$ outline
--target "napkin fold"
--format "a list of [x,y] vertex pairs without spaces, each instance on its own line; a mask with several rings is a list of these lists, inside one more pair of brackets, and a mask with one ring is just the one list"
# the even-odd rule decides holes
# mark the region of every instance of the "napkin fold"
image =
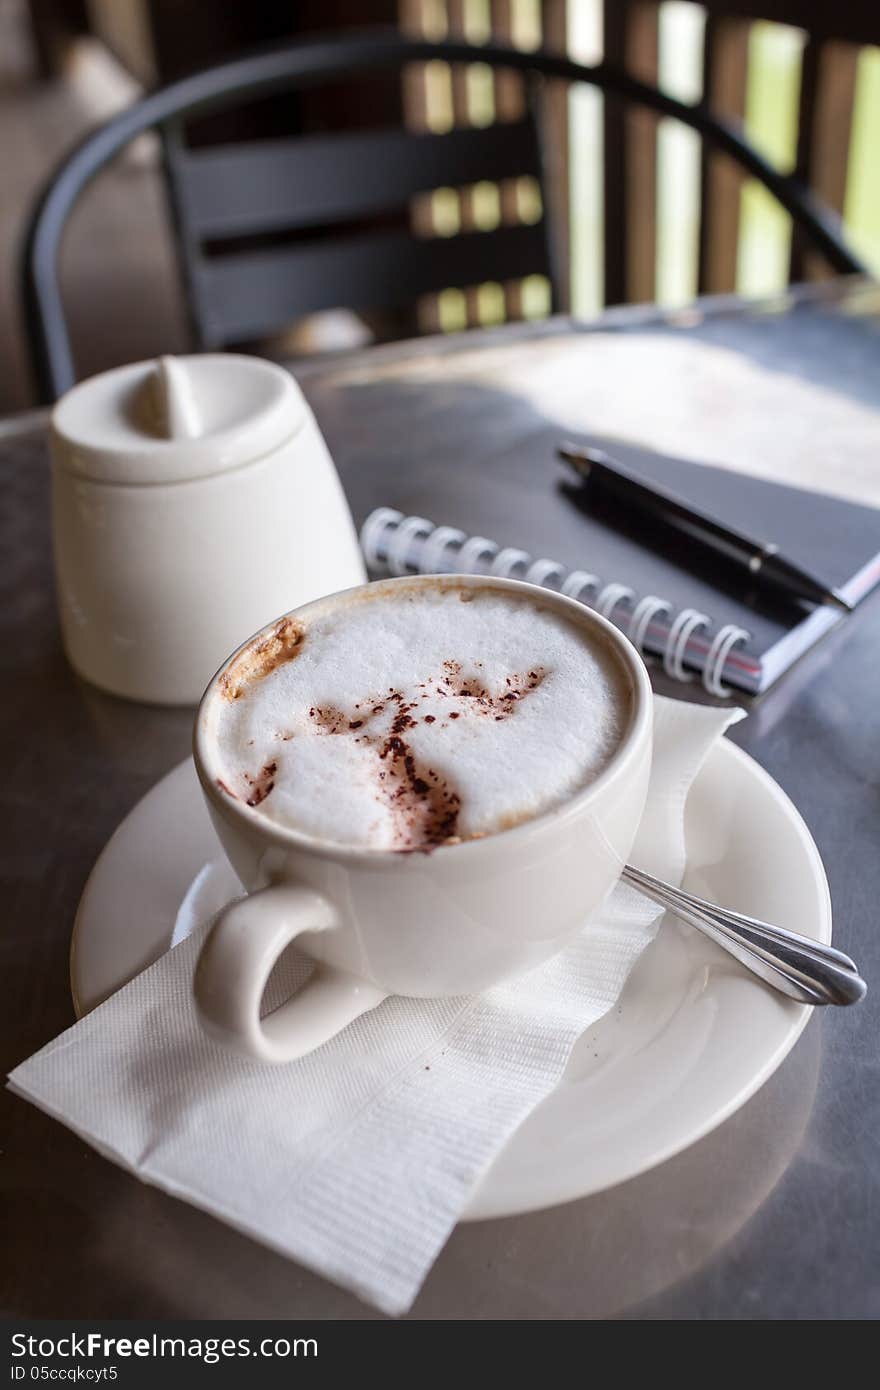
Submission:
[[[209,1040],[199,1029],[192,1000],[191,978],[207,925],[201,925],[164,957],[11,1073],[9,1085],[123,1167],[339,1283],[391,1314],[406,1312],[480,1179],[521,1122],[559,1082],[577,1038],[614,1005],[636,960],[655,935],[662,911],[622,883],[572,944],[538,969],[476,997],[419,1000],[391,997],[310,1056],[276,1068],[245,1060]],[[655,754],[646,807],[631,858],[636,865],[678,884],[685,868],[684,809],[689,788],[713,744],[743,711],[685,704],[655,699]],[[292,960],[280,989],[306,977],[306,964]]]

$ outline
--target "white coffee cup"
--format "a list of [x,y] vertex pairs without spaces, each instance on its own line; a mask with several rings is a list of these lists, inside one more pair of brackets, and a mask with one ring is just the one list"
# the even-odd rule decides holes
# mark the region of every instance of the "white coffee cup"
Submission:
[[[634,840],[646,797],[652,750],[652,694],[644,664],[628,640],[611,623],[569,598],[515,581],[479,576],[422,576],[382,581],[373,591],[404,585],[428,588],[439,583],[512,592],[560,613],[618,655],[631,691],[631,716],[620,745],[600,775],[556,809],[498,833],[419,853],[340,846],[279,824],[219,789],[222,770],[210,735],[211,713],[225,670],[254,637],[234,654],[209,684],[197,713],[194,736],[194,763],[223,849],[250,895],[226,907],[212,926],[196,969],[194,988],[199,1017],[209,1034],[249,1056],[272,1062],[285,1062],[307,1054],[388,995],[447,996],[477,992],[539,964],[562,948],[584,925],[615,884]],[[303,990],[263,1020],[259,1008],[266,983],[282,951],[294,940],[319,966]],[[296,615],[305,621],[358,596],[358,589],[310,604]]]
[[78,383],[53,409],[51,428],[55,560],[62,632],[68,657],[79,674],[102,689],[133,699],[166,704],[195,704],[217,664],[239,638],[281,610],[360,582],[366,577],[350,513],[332,461],[309,406],[292,376],[277,365],[252,357],[219,353],[135,363]]

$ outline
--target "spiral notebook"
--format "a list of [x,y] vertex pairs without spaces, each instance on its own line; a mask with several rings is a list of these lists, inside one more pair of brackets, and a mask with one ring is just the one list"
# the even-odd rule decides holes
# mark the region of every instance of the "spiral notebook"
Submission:
[[[483,528],[465,529],[459,516],[429,519],[387,507],[372,511],[363,525],[360,542],[372,574],[467,572],[507,575],[561,591],[599,611],[625,631],[643,653],[658,657],[671,677],[688,681],[698,672],[708,692],[723,697],[730,687],[761,694],[831,629],[848,618],[834,610],[744,593],[742,576],[680,535],[646,534],[644,520],[623,514],[614,505],[590,500],[579,484],[555,483],[552,453],[545,439],[531,441],[530,472],[546,479],[546,488],[539,494],[529,487],[531,505],[516,536],[482,535]],[[851,603],[858,603],[880,580],[880,510],[821,494],[596,438],[581,441],[607,449],[635,472],[674,491],[748,533],[773,540],[788,557],[840,590]],[[516,459],[506,459],[497,482],[502,490],[518,471]],[[558,550],[547,556],[529,539],[558,536]]]

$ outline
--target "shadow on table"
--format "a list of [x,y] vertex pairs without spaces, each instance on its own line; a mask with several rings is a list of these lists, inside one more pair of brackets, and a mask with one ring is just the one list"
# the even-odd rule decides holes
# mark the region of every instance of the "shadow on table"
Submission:
[[796,1155],[811,1115],[822,1053],[820,1027],[812,1025],[785,1065],[737,1115],[690,1149],[640,1177],[582,1201],[506,1221],[462,1225],[457,1229],[412,1311],[415,1317],[447,1316],[448,1290],[455,1287],[463,1316],[481,1318],[609,1318],[622,1313],[699,1272],[751,1219],[770,1195]]
[[[810,1118],[821,1058],[821,1029],[814,1020],[788,1061],[738,1114],[691,1149],[641,1177],[594,1197],[523,1217],[461,1225],[453,1234],[411,1312],[414,1319],[608,1318],[624,1314],[701,1271],[765,1204],[797,1153]],[[18,1174],[11,1159],[5,1181],[8,1211],[4,1217],[10,1286],[2,1297],[7,1311],[19,1316],[68,1317],[361,1319],[382,1316],[350,1295],[186,1205],[132,1180],[34,1109],[29,1111],[27,1152],[47,1155]],[[41,1183],[41,1168],[51,1169],[50,1183]]]

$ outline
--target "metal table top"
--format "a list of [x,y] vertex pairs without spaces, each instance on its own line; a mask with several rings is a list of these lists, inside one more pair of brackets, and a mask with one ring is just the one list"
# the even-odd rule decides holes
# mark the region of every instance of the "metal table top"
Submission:
[[[793,1053],[760,1092],[721,1127],[685,1153],[617,1189],[546,1212],[457,1228],[411,1313],[415,1318],[860,1318],[880,1315],[877,1039],[880,988],[861,1007],[813,1017]],[[83,883],[110,833],[139,798],[189,750],[191,711],[141,707],[103,695],[75,678],[61,650],[51,576],[45,417],[38,413],[0,423],[3,562],[0,657],[3,664],[2,783],[4,887],[2,1063],[6,1072],[74,1021],[67,974],[70,931]],[[33,1107],[4,1091],[2,1185],[7,1252],[2,1303],[8,1314],[24,1317],[361,1318],[379,1316],[353,1297],[190,1207],[134,1180]],[[805,817],[826,863],[841,945],[855,956],[870,984],[880,979],[877,905],[880,901],[880,594],[876,594],[753,707],[732,735],[777,779]],[[374,350],[298,370],[334,454],[358,520],[382,502],[435,515],[445,448],[449,450],[448,404],[431,392],[430,372],[401,387],[405,364],[518,341],[539,356],[545,344],[588,328],[560,321]],[[768,371],[783,370],[865,402],[880,401],[880,291],[844,284],[758,306],[723,300],[669,322],[633,309],[606,315],[599,325],[627,331],[647,323],[731,346]],[[502,447],[529,407],[476,395],[484,447]],[[660,675],[656,688],[677,693]]]

